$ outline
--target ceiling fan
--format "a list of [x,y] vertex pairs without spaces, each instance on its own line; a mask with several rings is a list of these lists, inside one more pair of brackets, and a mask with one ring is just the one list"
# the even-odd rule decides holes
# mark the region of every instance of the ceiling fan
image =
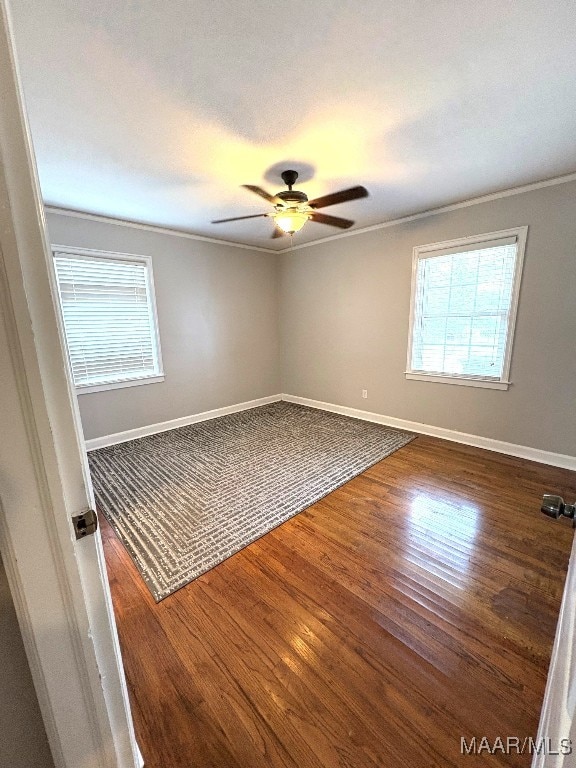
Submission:
[[287,234],[292,235],[301,229],[307,221],[314,221],[343,229],[347,229],[355,223],[351,220],[319,213],[317,209],[361,198],[367,197],[369,193],[363,186],[357,186],[326,195],[309,201],[306,193],[292,189],[298,177],[298,173],[293,170],[285,170],[280,174],[288,189],[279,192],[273,196],[260,187],[252,185],[241,185],[245,188],[258,195],[273,205],[273,210],[266,213],[215,220],[210,223],[217,224],[247,219],[266,217],[272,218],[277,226],[271,236],[275,238]]

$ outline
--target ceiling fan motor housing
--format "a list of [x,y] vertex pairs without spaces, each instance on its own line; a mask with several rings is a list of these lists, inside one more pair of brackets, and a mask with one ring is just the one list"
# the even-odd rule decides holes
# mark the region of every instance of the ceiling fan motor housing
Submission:
[[288,190],[284,190],[276,194],[276,198],[281,200],[288,205],[298,205],[309,202],[306,194],[292,189],[292,186],[295,184],[299,174],[293,170],[286,170],[281,173],[281,177],[286,185],[288,186]]
[[306,194],[300,191],[292,190],[285,190],[276,194],[276,197],[280,199],[286,203],[295,205],[308,202],[308,198]]

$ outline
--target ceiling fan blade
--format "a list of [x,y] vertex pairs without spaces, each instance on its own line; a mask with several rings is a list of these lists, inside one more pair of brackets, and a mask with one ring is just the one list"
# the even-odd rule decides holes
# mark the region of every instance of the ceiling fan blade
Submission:
[[274,239],[281,237],[285,234],[279,227],[275,226],[271,238]]
[[275,202],[275,198],[259,186],[251,185],[241,185],[245,188],[249,190],[258,195],[267,201],[271,203]]
[[309,205],[314,208],[321,208],[349,201],[361,198],[367,197],[369,193],[363,186],[358,186],[343,190],[320,197],[313,200],[309,201]]
[[351,220],[332,216],[317,212],[311,214],[310,220],[320,223],[344,229],[351,227],[355,222]]
[[230,222],[247,219],[250,219],[262,217],[267,217],[270,215],[267,213],[263,213],[261,214],[249,215],[245,216],[235,217],[217,220],[214,220],[210,223],[215,224]]

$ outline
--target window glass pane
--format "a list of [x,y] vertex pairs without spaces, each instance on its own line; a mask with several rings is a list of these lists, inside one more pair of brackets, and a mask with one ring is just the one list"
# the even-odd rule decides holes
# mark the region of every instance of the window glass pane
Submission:
[[487,252],[480,261],[478,268],[478,283],[491,282],[502,282],[504,270],[503,269],[504,262],[502,254],[499,253],[500,249],[494,249],[497,251],[492,253]]
[[424,302],[423,311],[425,316],[439,315],[444,316],[447,314],[449,306],[450,294],[449,287],[435,287],[427,289],[424,298]]
[[470,342],[471,324],[472,322],[470,317],[448,317],[446,323],[446,332],[445,343],[448,345],[456,345],[469,344]]
[[501,317],[497,316],[479,316],[471,319],[471,344],[488,344],[493,345],[498,337],[500,332]]
[[501,284],[497,282],[491,283],[482,283],[477,286],[475,306],[474,308],[476,313],[490,313],[497,312],[501,306],[501,297],[502,289]]
[[459,346],[447,346],[445,350],[444,363],[443,371],[447,373],[459,375],[466,373],[467,371],[469,355],[469,347],[464,345]]
[[496,347],[492,346],[470,346],[470,359],[468,372],[472,375],[485,375],[500,376],[502,372],[502,356],[499,355]]
[[471,285],[476,284],[478,271],[478,252],[468,252],[460,255],[455,255],[448,257],[450,259],[452,276],[452,286]]
[[476,284],[466,284],[468,285],[456,286],[452,286],[449,302],[449,311],[453,314],[459,314],[470,313],[474,308],[476,297]]
[[422,370],[429,371],[437,371],[442,370],[444,355],[444,345],[434,345],[428,344],[423,346],[421,351],[422,359]]
[[447,320],[445,317],[425,317],[422,321],[422,328],[421,332],[423,344],[430,343],[445,343],[446,326]]
[[428,287],[449,287],[451,282],[451,264],[450,257],[440,257],[438,258],[424,260],[423,264],[425,265],[427,273],[426,277]]

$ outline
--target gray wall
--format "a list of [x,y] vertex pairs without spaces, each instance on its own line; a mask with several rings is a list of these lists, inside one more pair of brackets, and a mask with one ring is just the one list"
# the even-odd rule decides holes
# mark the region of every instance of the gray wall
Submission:
[[[576,181],[540,189],[313,246],[282,255],[280,316],[283,392],[555,452],[576,456]],[[512,387],[504,391],[404,379],[408,336],[412,252],[414,246],[514,227],[528,224],[529,230],[511,370]],[[362,388],[368,389],[368,400],[360,398]]]
[[[280,256],[50,213],[48,219],[52,243],[152,255],[166,382],[79,396],[85,437],[92,438],[283,392],[540,449],[576,455],[574,407],[576,400],[576,181],[532,191],[301,249]],[[529,225],[528,239],[511,370],[512,387],[504,391],[404,379],[408,333],[412,248],[417,245],[518,226]],[[361,389],[368,389],[368,400],[361,399]]]
[[162,353],[165,373],[165,382],[80,395],[79,400],[84,432],[88,439],[279,393],[278,275],[276,255],[85,219],[48,214],[48,226],[52,243],[152,256]]
[[51,757],[46,735],[30,673],[16,616],[3,565],[0,558],[0,768],[53,768],[54,763]]

